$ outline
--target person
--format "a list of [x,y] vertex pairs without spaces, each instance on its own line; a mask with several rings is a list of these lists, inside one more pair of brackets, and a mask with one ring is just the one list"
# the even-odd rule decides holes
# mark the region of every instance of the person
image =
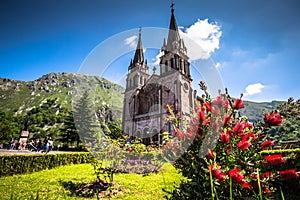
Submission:
[[37,150],[38,152],[42,150],[43,149],[41,140],[38,140]]
[[28,144],[28,149],[30,152],[33,147],[33,142],[31,140]]
[[44,139],[43,143],[44,147],[44,151],[46,154],[49,150],[49,144],[48,140],[49,142],[49,138],[47,135]]
[[15,145],[14,139],[12,138],[9,143],[10,149],[11,150],[13,150]]
[[0,142],[0,149],[3,149],[3,144],[4,143]]
[[49,137],[48,142],[48,149],[47,153],[51,151],[53,147],[53,142],[51,137]]

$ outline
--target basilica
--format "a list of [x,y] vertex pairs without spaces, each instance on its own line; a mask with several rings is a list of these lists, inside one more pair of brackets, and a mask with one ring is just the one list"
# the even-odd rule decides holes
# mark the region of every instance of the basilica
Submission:
[[172,123],[167,120],[169,113],[167,105],[171,106],[174,112],[182,116],[188,116],[193,108],[193,99],[192,80],[190,72],[190,65],[187,54],[187,49],[182,38],[180,37],[177,24],[175,18],[173,4],[171,7],[171,16],[167,39],[162,40],[161,55],[158,70],[154,67],[151,74],[148,66],[147,61],[144,57],[142,42],[142,29],[139,30],[139,34],[138,41],[134,56],[129,65],[124,96],[122,127],[123,133],[134,138],[138,137],[143,139],[143,143],[147,145],[152,142],[161,143],[162,133],[167,132],[171,133],[173,128]]

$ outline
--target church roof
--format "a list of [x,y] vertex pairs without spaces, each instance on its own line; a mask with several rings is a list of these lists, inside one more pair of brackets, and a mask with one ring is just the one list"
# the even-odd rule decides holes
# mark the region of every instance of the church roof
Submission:
[[173,44],[174,42],[175,41],[180,42],[180,38],[178,28],[175,17],[174,12],[174,4],[172,4],[171,7],[171,17],[170,21],[168,37],[167,42],[167,49],[168,51],[172,51],[174,48]]
[[144,62],[144,56],[142,44],[141,35],[141,29],[140,27],[139,33],[139,37],[135,53],[133,61],[133,63],[131,63],[135,66],[137,64],[138,64],[142,65]]

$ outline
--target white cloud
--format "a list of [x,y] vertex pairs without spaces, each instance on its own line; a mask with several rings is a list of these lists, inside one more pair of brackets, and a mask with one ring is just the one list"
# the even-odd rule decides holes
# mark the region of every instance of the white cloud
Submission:
[[263,88],[264,88],[266,87],[262,84],[260,83],[256,83],[254,84],[250,84],[246,87],[245,91],[246,90],[245,96],[250,96],[256,94],[261,93]]
[[160,53],[156,55],[155,59],[152,60],[155,61],[151,64],[155,65],[159,65],[160,61],[160,57],[164,54],[160,51]]
[[136,48],[137,42],[137,38],[139,38],[135,35],[130,37],[129,37],[124,40],[125,45],[127,45],[131,47],[132,48]]
[[[217,49],[219,49],[219,44],[220,38],[222,34],[221,28],[219,25],[210,23],[209,24],[208,19],[201,20],[199,19],[193,24],[187,28],[181,27],[183,26],[178,26],[181,38],[184,40],[184,43],[187,48],[187,53],[191,61],[193,60],[204,59],[208,59],[213,52]],[[155,62],[152,64],[158,65],[160,60],[160,56],[162,56],[161,51],[156,57]],[[221,65],[216,66],[217,67]]]
[[218,61],[215,65],[215,66],[218,70],[221,66],[221,63],[219,62]]
[[190,27],[184,29],[180,29],[181,35],[185,36],[183,38],[186,46],[188,50],[188,56],[189,56],[191,60],[204,59],[206,59],[210,57],[211,53],[212,53],[217,49],[219,49],[219,46],[220,38],[222,34],[221,27],[218,25],[213,23],[209,23],[207,19],[201,20],[197,19],[199,20],[190,26]]

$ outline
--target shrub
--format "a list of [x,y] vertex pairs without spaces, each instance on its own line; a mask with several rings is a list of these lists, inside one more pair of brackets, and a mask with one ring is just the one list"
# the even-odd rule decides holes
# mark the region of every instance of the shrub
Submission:
[[79,153],[65,153],[51,154],[17,155],[6,155],[0,156],[0,177],[31,172],[34,172],[46,169],[50,169],[56,167],[64,165],[74,164],[89,163],[93,158],[90,153]]
[[[242,96],[234,100],[230,96],[227,91],[214,99],[209,96],[204,82],[200,82],[200,87],[205,93],[195,104],[195,114],[190,118],[189,122],[185,127],[180,124],[177,116],[170,116],[170,120],[174,121],[174,137],[163,146],[165,152],[171,152],[178,155],[183,154],[174,162],[174,166],[188,179],[181,183],[179,187],[173,191],[172,199],[216,199],[246,199],[269,198],[270,195],[276,196],[276,186],[280,186],[286,179],[297,178],[299,177],[295,163],[300,156],[296,153],[278,152],[274,153],[263,150],[272,148],[274,142],[266,139],[265,133],[273,126],[278,126],[283,124],[283,119],[277,111],[266,113],[264,117],[264,123],[252,124],[248,122],[247,117],[241,117],[238,110],[244,107]],[[182,151],[188,143],[189,145],[186,151]],[[289,162],[290,157],[295,162]],[[170,107],[169,113],[173,113]]]

